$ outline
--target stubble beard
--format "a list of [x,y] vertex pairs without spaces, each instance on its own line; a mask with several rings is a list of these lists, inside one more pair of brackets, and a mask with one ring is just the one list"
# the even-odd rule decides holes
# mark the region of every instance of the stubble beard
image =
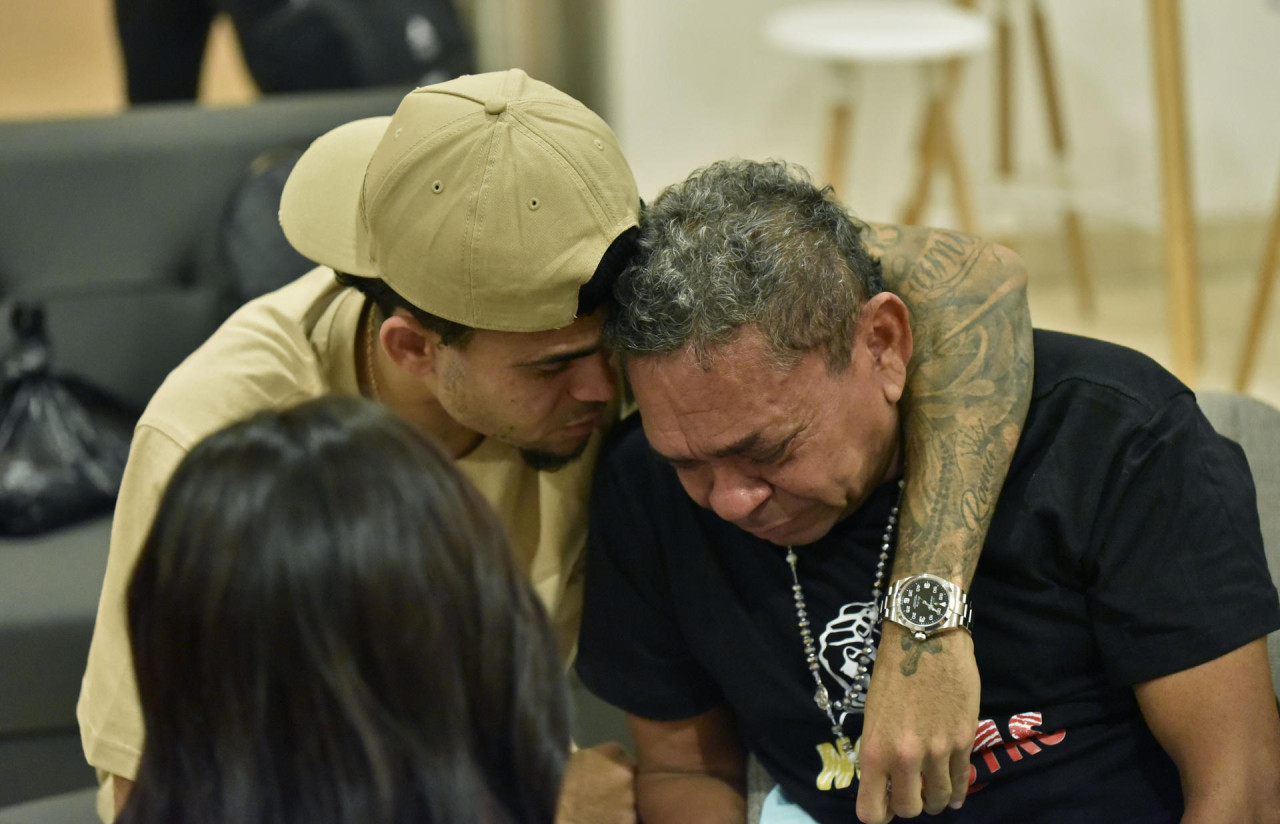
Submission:
[[530,448],[520,448],[519,452],[524,463],[529,467],[540,472],[556,472],[579,459],[585,451],[590,442],[590,438],[586,438],[573,450],[569,453],[565,454],[554,453]]

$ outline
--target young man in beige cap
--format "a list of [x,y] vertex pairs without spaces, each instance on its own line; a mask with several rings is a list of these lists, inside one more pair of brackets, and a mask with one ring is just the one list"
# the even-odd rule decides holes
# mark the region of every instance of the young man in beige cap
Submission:
[[[108,819],[126,796],[144,742],[124,625],[122,595],[163,487],[180,458],[204,435],[255,411],[332,393],[373,396],[440,439],[508,525],[513,548],[543,599],[568,661],[573,655],[581,606],[581,557],[585,541],[587,492],[603,429],[617,417],[617,377],[599,337],[611,279],[628,261],[641,203],[632,175],[609,127],[577,101],[514,70],[456,79],[409,93],[393,116],[349,123],[319,138],[298,163],[281,198],[281,222],[292,245],[322,266],[282,289],[246,305],[167,378],[139,422],[116,514],[102,599],[78,710],[86,757],[107,779],[99,810]],[[887,276],[916,306],[923,357],[909,382],[914,415],[899,564],[962,578],[971,573],[1028,399],[1030,338],[1022,266],[1008,252],[965,236],[900,227],[878,227],[871,246],[882,256]],[[976,723],[977,677],[970,648],[956,642],[924,658],[886,651],[884,658],[918,673],[909,683],[886,682],[880,718],[884,739],[911,741],[931,725]],[[630,767],[608,746],[574,754],[562,799],[561,822],[634,821]],[[964,410],[932,401],[943,390],[969,399]],[[965,685],[939,701],[929,679]],[[947,763],[947,753],[916,756]]]

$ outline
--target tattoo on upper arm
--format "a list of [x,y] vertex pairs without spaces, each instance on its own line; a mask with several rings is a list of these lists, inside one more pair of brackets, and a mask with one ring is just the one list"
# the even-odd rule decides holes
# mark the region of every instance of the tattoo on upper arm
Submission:
[[[968,580],[972,577],[1029,403],[1033,359],[1030,320],[1025,299],[1025,272],[1018,258],[1002,248],[962,233],[903,226],[875,226],[865,234],[869,250],[880,257],[887,287],[904,300],[911,312],[915,352],[902,405],[906,447],[906,482],[898,548],[894,563],[894,576],[926,572]],[[936,652],[940,647],[914,643],[902,666],[904,675],[914,672],[921,652]]]

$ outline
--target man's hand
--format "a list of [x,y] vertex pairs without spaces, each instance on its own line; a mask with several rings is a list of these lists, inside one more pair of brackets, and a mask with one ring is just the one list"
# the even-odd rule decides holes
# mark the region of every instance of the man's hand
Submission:
[[[903,496],[892,578],[921,573],[937,574],[968,589],[1030,402],[1034,354],[1024,263],[1009,250],[963,234],[907,226],[873,225],[864,239],[869,250],[880,257],[885,281],[910,307],[915,351],[902,403],[906,455]],[[918,644],[898,625],[885,624],[864,716],[858,813],[863,822],[886,822],[890,813],[906,817],[939,812],[949,804],[963,802],[979,705],[979,681],[970,635],[957,629]],[[894,793],[886,799],[887,779],[891,777]]]
[[867,700],[860,750],[860,786],[857,801],[857,817],[868,824],[883,824],[895,816],[911,818],[924,811],[934,815],[949,806],[958,808],[966,796],[979,704],[980,680],[974,658],[971,635],[962,630],[949,631],[919,643],[903,627],[885,622]]
[[579,750],[572,754],[567,767],[556,818],[557,824],[635,824],[637,820],[634,789],[635,779],[634,765],[622,746],[615,742],[608,742],[591,748]]

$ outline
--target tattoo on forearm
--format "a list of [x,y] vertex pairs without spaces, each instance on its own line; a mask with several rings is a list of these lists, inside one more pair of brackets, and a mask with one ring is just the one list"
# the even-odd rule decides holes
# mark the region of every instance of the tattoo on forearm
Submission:
[[[894,564],[895,576],[928,571],[967,582],[972,577],[1027,410],[1032,374],[1032,338],[1025,298],[1025,273],[1017,258],[988,243],[960,233],[904,227],[875,226],[867,235],[868,249],[880,256],[887,286],[905,301],[912,313],[915,351],[902,408],[907,462],[899,545]],[[941,649],[912,641],[910,661],[916,662],[920,653]]]
[[961,501],[961,516],[966,527],[973,532],[985,532],[986,522],[994,510],[994,500],[995,492],[1001,484],[996,478],[995,464],[997,459],[991,450],[984,450],[977,454],[981,464],[977,481],[972,487],[964,491]]

